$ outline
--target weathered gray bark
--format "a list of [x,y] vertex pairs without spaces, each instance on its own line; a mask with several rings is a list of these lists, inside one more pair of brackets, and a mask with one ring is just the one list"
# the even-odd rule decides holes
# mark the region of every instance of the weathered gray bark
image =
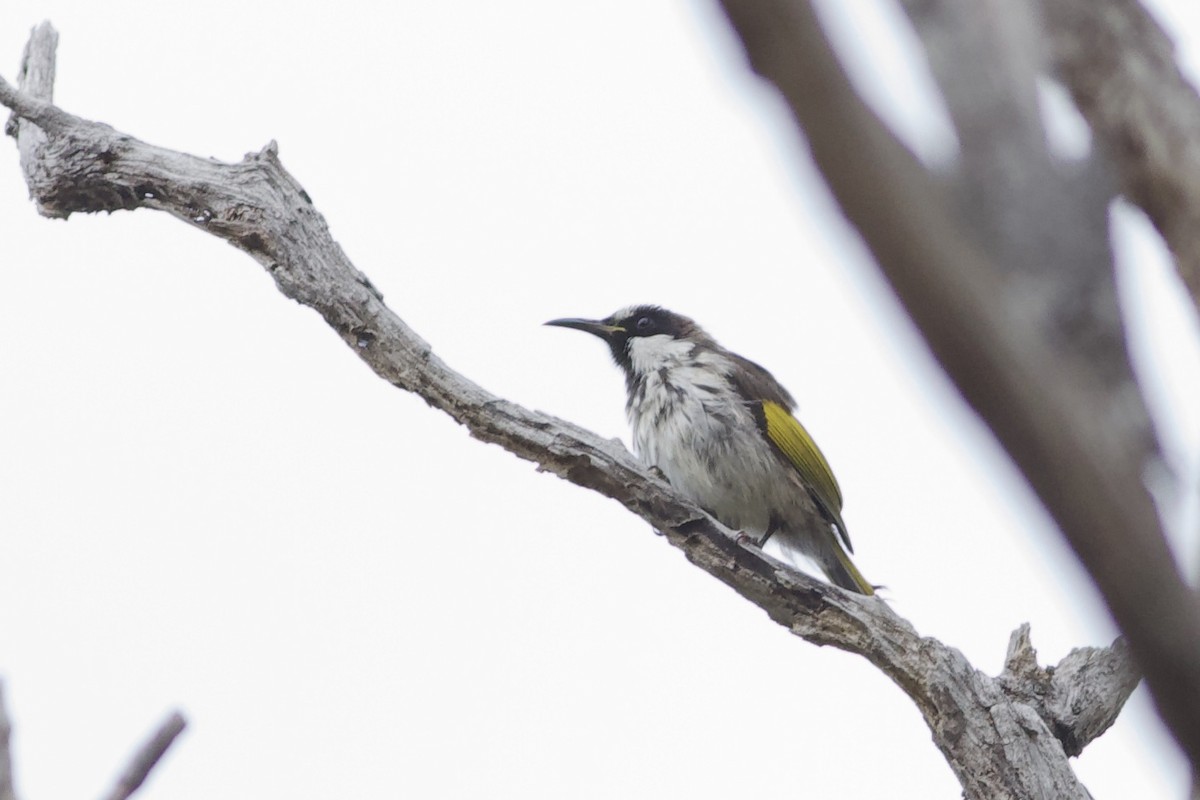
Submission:
[[[14,130],[32,197],[43,215],[63,218],[73,213],[145,208],[163,211],[229,242],[263,265],[284,295],[314,309],[378,376],[421,397],[467,427],[476,438],[497,444],[563,478],[617,500],[660,532],[696,566],[721,580],[801,638],[864,656],[914,700],[969,798],[1087,798],[1067,760],[1110,725],[1137,681],[1126,646],[1074,652],[1052,671],[1036,667],[1026,632],[1016,634],[1006,670],[996,678],[975,670],[957,650],[919,634],[881,600],[847,593],[798,573],[743,542],[645,471],[618,442],[604,440],[574,425],[500,399],[452,370],[388,307],[366,277],[349,262],[305,192],[281,164],[274,143],[232,165],[152,146],[104,125],[76,117],[48,103],[51,81],[26,81],[19,91],[0,79],[0,101],[19,121]],[[941,235],[966,266],[982,256],[937,211],[944,198],[916,163],[901,151],[893,154],[905,180],[920,180],[914,199],[928,229],[890,226],[889,189],[873,176],[870,190],[884,192],[871,211],[882,218],[896,251],[912,251],[902,264],[910,281],[926,280],[926,261],[942,264],[944,243],[925,241]],[[839,89],[822,83],[835,68],[811,18],[800,16],[801,29],[779,28],[784,35],[799,35],[810,56],[824,58],[815,71],[777,78],[784,87],[797,80],[822,100],[846,102]],[[1005,336],[1006,319],[986,306],[986,294],[967,305],[983,317],[972,320],[953,308],[936,321],[949,337],[957,326],[981,326],[987,336]],[[53,76],[54,34],[47,24],[34,32],[22,76]],[[778,34],[756,28],[754,16],[770,3],[730,4],[730,15],[756,55],[756,36]],[[1017,410],[1053,391],[1036,386],[1053,364],[1018,362],[1020,376],[1035,384]],[[989,288],[949,274],[939,290],[946,301],[961,301],[956,292],[986,292]],[[851,180],[860,157],[874,155],[846,135],[849,148],[834,153]],[[980,380],[992,369],[1008,369],[970,342],[957,357],[980,357]],[[897,148],[872,119],[853,118],[874,145]],[[795,65],[776,54],[754,59],[760,72]],[[820,123],[831,136],[848,120],[835,113]],[[812,137],[819,164],[829,166],[821,137]],[[1047,467],[1027,458],[1021,465],[1036,472]],[[1046,435],[1035,419],[1029,437]]]
[[[1110,708],[1099,698],[1106,695],[1118,696],[1131,690],[1140,679],[1128,654],[1128,644],[1119,639],[1111,648],[1076,648],[1052,669],[1039,667],[1027,623],[1012,633],[1000,680],[1011,697],[1026,697],[1027,702],[1058,735],[1068,756],[1080,755],[1085,745],[1105,731],[1115,720]],[[1080,735],[1084,738],[1077,741],[1073,738]]]

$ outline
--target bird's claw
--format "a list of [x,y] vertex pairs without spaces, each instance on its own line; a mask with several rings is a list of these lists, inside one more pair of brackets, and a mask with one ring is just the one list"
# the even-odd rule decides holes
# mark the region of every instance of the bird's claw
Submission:
[[760,550],[762,550],[772,534],[768,533],[760,537],[753,536],[745,531],[740,530],[735,533],[735,539],[739,545],[750,545]]

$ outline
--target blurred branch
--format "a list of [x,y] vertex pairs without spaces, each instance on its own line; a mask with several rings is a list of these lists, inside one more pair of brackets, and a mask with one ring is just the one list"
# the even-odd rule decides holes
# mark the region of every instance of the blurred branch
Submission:
[[948,176],[955,201],[952,210],[964,235],[989,256],[989,265],[1006,292],[1003,299],[1038,326],[1044,347],[1078,380],[1093,384],[1087,388],[1110,430],[1129,448],[1129,457],[1142,463],[1163,458],[1149,409],[1137,383],[1121,320],[1114,255],[1110,246],[1108,207],[1116,192],[1108,161],[1098,155],[1079,164],[1056,161],[1049,151],[1038,103],[1038,79],[1044,61],[1036,0],[978,0],[969,4],[951,0],[900,0],[923,46],[929,65],[956,131],[961,150],[955,172]]
[[[1084,797],[1063,753],[1063,741],[1087,742],[1091,734],[1067,720],[1055,731],[1044,722],[1054,714],[1035,709],[1019,680],[1000,681],[976,671],[957,650],[920,635],[880,599],[850,594],[796,572],[739,539],[643,469],[619,442],[605,440],[572,424],[500,399],[452,370],[385,304],[368,279],[349,262],[304,190],[281,165],[274,143],[232,165],[151,146],[100,124],[69,115],[45,101],[50,87],[38,88],[40,96],[18,91],[0,79],[0,102],[23,121],[14,130],[19,142],[35,128],[46,135],[38,144],[37,163],[26,166],[26,181],[42,215],[67,218],[71,213],[147,208],[163,211],[226,241],[253,257],[269,272],[284,295],[316,310],[358,356],[383,379],[418,395],[468,428],[475,438],[499,445],[565,479],[613,498],[656,528],[695,565],[718,578],[801,638],[862,655],[883,671],[913,699],[971,798]],[[1092,715],[1115,717],[1133,687],[1119,691],[1075,692],[1097,706]],[[29,59],[53,58],[52,47],[30,46]],[[1080,670],[1077,682],[1091,682],[1092,674]],[[1124,651],[1112,650],[1114,659],[1125,660]]]
[[[127,800],[144,782],[153,768],[161,759],[174,741],[186,726],[186,720],[177,712],[172,712],[164,721],[154,735],[140,748],[124,771],[112,790],[105,796],[105,800]],[[4,695],[4,685],[0,681],[0,800],[16,800],[11,753],[11,723],[7,710]]]
[[1028,229],[1024,206],[1013,206],[1017,198],[1028,199],[1031,188],[1042,185],[1050,158],[1045,145],[1036,84],[1039,59],[1031,32],[1035,27],[1027,0],[976,0],[968,4],[957,0],[901,0],[901,5],[919,37],[957,135],[959,150],[957,191],[964,195],[972,224],[986,229],[993,239],[1015,247],[1013,232]]
[[823,34],[810,4],[801,0],[723,0],[723,7],[742,41],[753,69],[778,88],[807,140],[816,163],[845,214],[861,234],[879,266],[944,369],[1016,462],[1097,584],[1144,672],[1160,714],[1195,766],[1200,766],[1200,608],[1174,563],[1152,501],[1141,479],[1141,447],[1111,425],[1109,397],[1046,344],[1055,338],[1026,307],[1011,300],[1005,263],[963,228],[949,195],[857,96]]
[[112,790],[105,796],[105,800],[126,800],[140,788],[150,773],[162,758],[178,736],[183,732],[187,724],[185,719],[179,712],[175,711],[169,714],[156,731],[138,750],[118,779]]
[[11,721],[8,714],[4,693],[4,684],[0,681],[0,800],[16,800],[16,795],[11,752]]
[[1058,78],[1065,84],[1091,128],[1098,146],[1116,167],[1124,194],[1145,211],[1172,251],[1179,272],[1196,306],[1200,310],[1200,96],[1179,70],[1171,40],[1138,0],[1039,0],[1044,14],[1048,53]]

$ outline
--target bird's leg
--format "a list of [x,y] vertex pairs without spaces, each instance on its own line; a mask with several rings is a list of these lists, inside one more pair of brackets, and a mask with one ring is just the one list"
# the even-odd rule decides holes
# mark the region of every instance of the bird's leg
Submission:
[[780,529],[781,525],[780,521],[776,515],[772,513],[768,521],[768,525],[766,530],[761,537],[759,537],[755,543],[758,548],[762,549],[772,536]]
[[778,518],[773,514],[769,517],[767,528],[761,536],[754,536],[744,530],[739,530],[735,532],[735,538],[739,545],[752,545],[761,551],[767,542],[782,526]]

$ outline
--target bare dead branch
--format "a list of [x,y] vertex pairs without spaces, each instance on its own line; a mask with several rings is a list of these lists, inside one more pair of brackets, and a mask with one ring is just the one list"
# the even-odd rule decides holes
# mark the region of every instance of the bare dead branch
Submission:
[[[27,96],[49,103],[53,100],[53,87],[55,76],[58,35],[49,22],[44,22],[33,29],[22,57],[18,85]],[[41,158],[41,150],[46,140],[46,134],[37,126],[13,114],[9,120],[4,131],[17,139],[22,170],[28,174],[43,168]]]
[[[774,620],[805,640],[863,655],[885,673],[913,699],[971,798],[1085,797],[1068,764],[1058,737],[1017,691],[1010,696],[1003,683],[974,669],[957,650],[920,635],[881,600],[848,593],[800,574],[744,543],[643,469],[619,442],[603,440],[575,425],[500,399],[452,370],[385,304],[368,279],[349,262],[304,190],[283,167],[273,144],[233,165],[153,147],[98,123],[83,120],[16,90],[0,79],[0,102],[47,134],[36,168],[25,171],[30,190],[43,215],[65,217],[74,212],[143,208],[162,210],[235,246],[262,264],[284,295],[316,310],[358,356],[383,379],[418,395],[468,428],[475,438],[496,444],[565,479],[613,498],[657,529],[692,562],[762,608]],[[1088,695],[1115,716],[1128,694]]]
[[1115,722],[1116,716],[1110,704],[1098,702],[1095,695],[1128,696],[1140,681],[1140,674],[1136,668],[1127,644],[1123,639],[1117,639],[1110,648],[1075,648],[1054,668],[1050,694],[1047,700],[1047,712],[1053,730],[1060,732],[1060,738],[1068,755],[1077,755],[1093,740],[1101,735]]
[[1030,637],[1030,628],[1026,622],[1011,635],[1004,669],[998,679],[1012,698],[1022,698],[1057,734],[1067,755],[1076,757],[1091,742],[1111,726],[1119,710],[1096,700],[1092,693],[1108,696],[1128,696],[1140,681],[1140,675],[1134,665],[1125,642],[1120,638],[1109,648],[1076,648],[1054,667],[1040,667]]
[[178,711],[172,711],[164,720],[152,736],[140,747],[122,773],[109,793],[105,796],[105,800],[128,800],[141,786],[154,768],[164,756],[175,740],[186,729],[187,721]]
[[1144,671],[1159,711],[1195,766],[1200,764],[1200,608],[1173,561],[1153,503],[1141,479],[1140,450],[1108,425],[1106,398],[1088,390],[1089,382],[1043,346],[1048,337],[1037,321],[1006,300],[1003,272],[962,230],[944,191],[855,93],[818,24],[810,4],[798,0],[723,0],[722,4],[744,46],[753,69],[778,87],[807,139],[812,155],[846,216],[860,232],[884,274],[947,373],[1014,459],[1095,581]]
[[1116,166],[1124,193],[1147,214],[1174,254],[1179,272],[1195,304],[1200,310],[1200,96],[1181,73],[1169,37],[1138,0],[1040,0],[1044,11],[1049,51],[1059,79],[1066,85],[1100,145]]

